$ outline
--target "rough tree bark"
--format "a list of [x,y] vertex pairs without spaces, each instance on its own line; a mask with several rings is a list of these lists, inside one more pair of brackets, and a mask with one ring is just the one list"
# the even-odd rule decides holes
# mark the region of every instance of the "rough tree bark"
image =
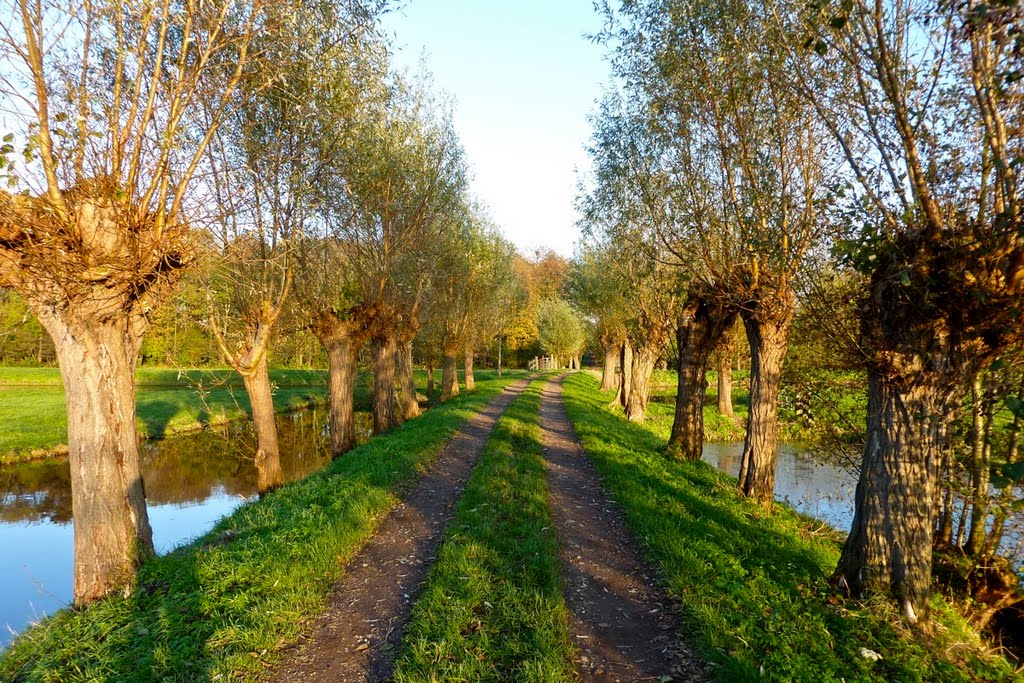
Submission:
[[372,341],[374,364],[373,421],[373,434],[380,434],[393,428],[401,422],[398,409],[398,403],[395,390],[396,370],[397,340],[393,334],[386,334],[375,337]]
[[625,415],[630,422],[643,423],[649,402],[650,390],[650,379],[659,355],[659,350],[647,346],[639,346],[633,353],[632,358],[628,393],[625,408]]
[[[413,356],[413,339],[402,339],[399,349],[401,396],[400,407],[405,420],[412,419],[420,415],[420,411],[415,382]],[[430,391],[432,382],[428,381],[428,396]]]
[[443,350],[442,367],[441,392],[441,401],[445,401],[459,394],[459,388],[457,370],[457,347],[447,347]]
[[989,511],[989,491],[991,460],[991,448],[990,433],[995,398],[983,390],[981,373],[977,373],[972,382],[972,441],[971,480],[972,486],[971,501],[972,511],[966,546],[966,552],[975,558],[983,556],[985,550],[987,531],[986,525]]
[[707,384],[706,376],[708,360],[722,337],[732,325],[737,313],[728,307],[712,302],[702,296],[689,305],[676,329],[678,356],[677,373],[678,377],[674,419],[668,445],[668,452],[675,458],[694,461],[701,459],[704,439],[704,423],[703,410]]
[[146,510],[135,420],[135,367],[142,331],[136,330],[126,319],[81,321],[70,319],[67,311],[57,312],[39,309],[39,321],[54,340],[66,395],[74,532],[74,595],[76,604],[83,604],[104,596],[116,587],[129,582],[143,559],[153,554],[152,534]]
[[868,370],[868,434],[856,496],[855,515],[851,530],[832,580],[837,585],[858,596],[871,592],[894,595],[900,602],[910,623],[927,618],[930,593],[935,501],[938,470],[944,447],[940,418],[950,406],[953,393],[937,388],[937,383],[922,382],[913,384],[887,378],[874,370]]
[[615,387],[616,381],[615,372],[620,349],[620,345],[618,341],[607,336],[602,336],[601,340],[604,353],[604,361],[602,369],[602,376],[600,390],[604,392],[612,391]]
[[272,389],[268,371],[266,353],[261,353],[259,359],[254,361],[246,372],[241,375],[250,401],[253,421],[257,437],[257,451],[255,457],[258,479],[258,490],[262,495],[284,484],[284,477],[281,465],[275,413],[273,404]]
[[788,335],[794,312],[793,292],[787,292],[769,301],[757,301],[741,312],[751,351],[750,392],[750,408],[738,481],[741,492],[745,495],[766,504],[772,501],[774,489],[778,442],[778,402],[782,368],[788,345]]
[[475,389],[474,364],[474,350],[471,345],[467,345],[464,350],[464,382],[466,391],[471,391]]
[[333,458],[338,458],[356,446],[356,436],[354,416],[354,391],[356,375],[356,363],[359,351],[368,338],[368,328],[371,316],[357,309],[345,320],[330,312],[316,315],[310,328],[327,352],[329,372],[328,389],[329,424],[331,436],[331,452]]

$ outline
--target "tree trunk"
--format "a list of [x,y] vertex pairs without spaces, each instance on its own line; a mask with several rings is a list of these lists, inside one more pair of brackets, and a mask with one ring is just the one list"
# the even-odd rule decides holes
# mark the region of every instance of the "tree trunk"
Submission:
[[331,339],[320,339],[327,353],[329,366],[328,396],[329,402],[329,426],[331,437],[331,449],[332,457],[337,458],[356,447],[356,436],[354,418],[354,390],[356,374],[356,359],[362,343],[348,336],[341,336]]
[[760,311],[746,310],[741,314],[751,350],[750,391],[750,406],[738,483],[741,492],[745,495],[766,504],[773,500],[778,442],[778,402],[782,367],[787,350],[789,328],[793,315],[792,300],[772,302],[780,307],[773,316],[760,319]]
[[677,327],[676,333],[678,353],[677,380],[677,390],[674,419],[669,440],[669,453],[680,459],[695,461],[701,459],[704,439],[704,422],[703,409],[707,386],[706,375],[708,361],[726,330],[733,324],[735,313],[705,300],[698,300]]
[[621,347],[620,356],[620,375],[618,392],[613,402],[618,404],[625,408],[627,404],[629,395],[631,391],[632,381],[633,351],[629,341],[624,341]]
[[989,492],[991,457],[991,449],[990,432],[993,416],[994,397],[988,395],[982,391],[981,377],[979,372],[972,383],[972,399],[978,406],[973,409],[974,417],[974,440],[972,458],[972,511],[966,551],[974,557],[982,557],[985,551],[987,530],[986,524],[989,512]]
[[374,367],[373,423],[373,434],[380,434],[389,430],[400,424],[395,387],[396,371],[395,362],[397,347],[397,342],[394,336],[387,335],[373,339]]
[[735,417],[732,398],[732,366],[735,354],[734,326],[731,324],[722,335],[717,349],[715,353],[717,376],[717,392],[718,396],[717,407],[719,414],[731,418]]
[[410,339],[402,342],[400,346],[400,357],[401,409],[404,419],[408,420],[417,417],[420,412],[415,383],[413,357],[413,341]]
[[427,377],[426,386],[426,394],[429,400],[435,390],[435,384],[433,360],[434,361],[432,353],[427,355],[426,366]]
[[630,376],[630,386],[625,408],[625,415],[630,422],[643,423],[649,401],[650,387],[650,379],[659,354],[657,350],[645,347],[640,347],[633,352]]
[[257,438],[257,451],[255,457],[258,478],[257,482],[259,493],[264,494],[284,484],[284,477],[281,465],[275,413],[273,404],[272,389],[267,366],[267,355],[263,353],[258,361],[246,372],[241,374],[250,401],[252,416]]
[[135,368],[141,335],[133,330],[128,320],[70,322],[42,312],[40,321],[53,339],[66,395],[74,532],[74,601],[78,606],[104,596],[132,580],[140,561],[153,554],[152,534],[147,514],[144,489],[139,460],[135,396]]
[[441,398],[442,402],[447,400],[459,394],[459,385],[458,383],[456,349],[453,348],[449,349],[445,349],[442,361]]
[[873,593],[890,594],[899,601],[910,624],[928,618],[932,560],[935,488],[944,445],[938,416],[946,415],[952,394],[933,384],[886,379],[878,371],[868,370],[867,437],[855,501],[855,518],[832,581],[857,596]]
[[602,376],[600,390],[603,392],[608,392],[615,389],[615,373],[619,352],[619,345],[613,341],[603,337],[604,361],[602,371]]
[[472,347],[467,345],[464,350],[464,382],[466,391],[471,391],[475,389],[475,379],[473,370],[474,356],[474,351]]

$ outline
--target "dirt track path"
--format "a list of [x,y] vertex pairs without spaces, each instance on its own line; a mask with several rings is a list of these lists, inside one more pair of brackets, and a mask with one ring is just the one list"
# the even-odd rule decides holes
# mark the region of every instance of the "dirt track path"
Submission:
[[562,403],[561,379],[550,382],[544,388],[541,406],[542,439],[547,459],[552,512],[557,526],[567,603],[570,611],[570,632],[580,653],[575,663],[582,681],[656,681],[668,675],[672,681],[705,681],[701,664],[677,637],[678,623],[673,603],[658,586],[653,570],[645,564],[619,510],[604,491],[599,474],[580,445]]
[[384,681],[390,674],[393,655],[403,636],[414,603],[426,578],[453,509],[496,421],[515,397],[526,388],[528,380],[520,380],[511,385],[463,427],[443,449],[434,464],[382,523],[371,540],[349,563],[347,571],[333,587],[327,612],[317,620],[299,646],[289,651],[269,679],[275,681],[287,682],[298,681],[311,682]]

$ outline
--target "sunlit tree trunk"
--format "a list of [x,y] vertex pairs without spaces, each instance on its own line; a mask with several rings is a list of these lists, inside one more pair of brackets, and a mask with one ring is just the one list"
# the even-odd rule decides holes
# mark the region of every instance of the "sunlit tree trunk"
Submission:
[[457,369],[457,347],[449,347],[444,349],[442,361],[441,401],[445,401],[459,394],[459,387]]
[[391,333],[373,339],[374,375],[373,420],[373,428],[374,434],[380,434],[393,428],[400,423],[395,389],[397,344],[395,337]]
[[832,581],[855,596],[871,593],[891,594],[899,600],[908,621],[927,620],[931,579],[935,489],[944,445],[941,433],[941,418],[949,409],[953,393],[935,383],[906,381],[906,377],[890,379],[871,369],[868,376],[867,438],[856,496],[855,517]]
[[626,418],[632,422],[643,423],[649,402],[650,392],[650,381],[659,353],[656,349],[645,346],[640,346],[633,352],[630,375],[630,384],[625,407]]
[[989,490],[991,450],[989,436],[989,431],[991,424],[993,398],[983,392],[981,373],[977,373],[972,383],[972,416],[973,420],[972,467],[972,493],[971,497],[972,511],[966,550],[973,557],[981,557],[984,553],[987,530],[986,526],[989,510]]
[[147,514],[143,482],[140,468],[135,405],[135,368],[142,331],[134,329],[126,316],[113,319],[76,321],[50,311],[40,310],[39,320],[54,340],[66,396],[74,530],[74,600],[80,605],[102,597],[131,580],[140,562],[153,553],[152,534]]
[[252,416],[257,438],[257,451],[255,457],[258,489],[261,494],[270,491],[284,484],[284,475],[281,467],[278,436],[271,384],[268,371],[266,354],[262,353],[247,371],[241,375],[250,401]]
[[369,336],[367,330],[370,318],[367,313],[353,312],[346,320],[330,313],[317,315],[309,327],[327,352],[329,372],[328,389],[329,427],[331,435],[331,453],[333,458],[337,458],[357,446],[354,415],[354,391],[356,378],[358,353]]
[[734,329],[731,323],[730,326],[722,335],[715,353],[717,376],[717,409],[719,414],[731,418],[735,417],[732,398],[732,364],[735,353]]
[[764,302],[756,302],[755,308],[744,310],[741,314],[751,351],[750,390],[750,406],[743,452],[738,480],[739,488],[744,495],[767,504],[773,499],[778,442],[778,404],[782,367],[787,350],[789,329],[793,316],[793,301],[791,291],[786,298],[772,301],[770,311],[764,309]]
[[613,339],[606,337],[602,337],[602,344],[604,352],[604,360],[602,370],[602,376],[600,390],[604,392],[612,391],[615,387],[616,379],[615,374],[620,348],[619,344]]
[[707,384],[706,376],[708,360],[725,332],[733,323],[736,313],[702,299],[694,305],[677,327],[676,332],[678,356],[675,414],[669,441],[668,452],[679,459],[695,461],[701,459],[704,439],[704,417],[703,410]]
[[475,389],[474,364],[474,351],[471,345],[467,345],[464,350],[464,382],[466,391],[471,391]]
[[428,398],[432,396],[435,390],[434,365],[434,358],[432,353],[427,355],[426,364],[427,379],[426,382],[426,394]]
[[[403,340],[400,346],[400,358],[401,408],[403,415],[406,420],[417,417],[420,412],[415,383],[413,356],[413,339]],[[430,390],[428,386],[428,395]]]

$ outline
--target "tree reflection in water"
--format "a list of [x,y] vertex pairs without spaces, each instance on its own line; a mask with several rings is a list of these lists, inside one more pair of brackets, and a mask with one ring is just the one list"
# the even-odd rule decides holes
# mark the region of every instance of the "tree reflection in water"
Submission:
[[[141,454],[143,475],[148,505],[155,506],[172,504],[185,506],[200,504],[216,492],[246,498],[256,493],[255,433],[248,421],[238,421],[225,427],[144,443]],[[48,522],[58,524],[69,524],[72,519],[69,465],[67,459],[0,466],[0,522]],[[327,410],[316,408],[279,416],[278,425],[282,463],[286,481],[292,481],[316,472],[330,462]],[[370,436],[372,421],[368,413],[358,412],[356,416],[357,436],[360,444]]]

